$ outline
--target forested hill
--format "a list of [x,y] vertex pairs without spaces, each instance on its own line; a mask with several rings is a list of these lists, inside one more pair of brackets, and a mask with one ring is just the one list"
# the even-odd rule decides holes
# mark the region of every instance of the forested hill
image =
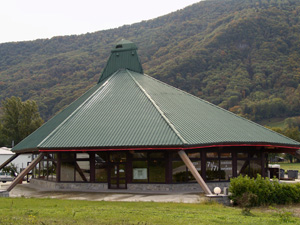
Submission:
[[178,11],[155,19],[113,29],[90,33],[84,35],[64,36],[27,42],[20,42],[0,44],[0,100],[13,95],[19,96],[24,100],[31,99],[37,101],[42,117],[46,120],[75,99],[96,83],[108,59],[112,46],[123,38],[135,42],[139,47],[139,53],[145,73],[163,81],[253,120],[300,115],[300,0],[206,0]]

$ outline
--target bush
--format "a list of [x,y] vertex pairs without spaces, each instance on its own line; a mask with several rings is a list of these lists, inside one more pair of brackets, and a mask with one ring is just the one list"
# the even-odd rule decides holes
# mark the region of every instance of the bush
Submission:
[[300,183],[292,184],[287,184],[279,183],[279,181],[275,179],[272,181],[267,178],[263,178],[258,174],[256,179],[246,176],[244,177],[240,175],[239,177],[231,179],[229,190],[232,194],[230,197],[234,203],[243,207],[241,204],[245,198],[245,196],[256,196],[255,199],[250,199],[248,204],[250,204],[249,207],[264,205],[279,204],[300,203]]

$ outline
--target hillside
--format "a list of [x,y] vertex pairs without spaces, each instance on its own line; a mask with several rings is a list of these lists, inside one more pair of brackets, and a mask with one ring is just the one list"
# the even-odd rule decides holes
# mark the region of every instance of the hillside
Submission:
[[43,118],[47,120],[97,82],[108,58],[111,49],[114,44],[123,38],[135,42],[139,47],[139,53],[145,73],[236,113],[257,121],[277,117],[300,116],[300,70],[299,66],[300,56],[300,0],[207,0],[198,3],[181,10],[155,19],[113,29],[82,35],[64,36],[27,42],[20,42],[0,44],[0,100],[13,95],[20,96],[23,100],[32,99],[37,101]]

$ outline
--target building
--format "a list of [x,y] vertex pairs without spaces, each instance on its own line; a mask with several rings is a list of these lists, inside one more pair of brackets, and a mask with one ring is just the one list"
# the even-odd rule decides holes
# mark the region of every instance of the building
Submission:
[[241,174],[255,177],[259,172],[263,176],[267,176],[267,154],[275,152],[284,152],[293,153],[300,147],[299,143],[210,103],[155,79],[143,73],[143,69],[137,54],[137,48],[134,43],[123,40],[112,49],[110,57],[98,83],[70,105],[17,145],[12,150],[18,154],[28,153],[39,154],[27,171],[37,165],[34,171],[35,177],[32,182],[57,189],[66,188],[82,189],[87,188],[99,190],[114,189],[144,190],[183,191],[203,191],[210,193],[209,189],[217,185],[228,184],[231,177],[235,177]]
[[[16,158],[12,161],[10,162],[17,168],[17,172],[19,173],[26,168],[28,164],[32,161],[32,154],[23,154]],[[11,151],[11,148],[3,147],[1,147],[0,150],[0,165],[2,164],[9,159],[15,155],[15,153]]]

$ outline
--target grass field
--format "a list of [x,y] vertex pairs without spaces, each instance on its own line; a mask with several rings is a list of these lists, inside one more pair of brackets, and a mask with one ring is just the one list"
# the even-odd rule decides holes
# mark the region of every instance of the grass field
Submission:
[[300,173],[300,163],[273,163],[275,164],[279,164],[281,169],[284,169],[285,171],[290,170],[298,170]]
[[270,119],[264,120],[257,122],[260,124],[264,126],[273,127],[277,127],[283,129],[287,126],[286,125],[284,122],[285,118],[274,118]]
[[254,215],[250,216],[242,215],[240,208],[227,207],[214,203],[191,204],[177,203],[132,202],[115,202],[70,200],[23,198],[0,198],[0,224],[82,224],[137,224],[141,225],[152,224],[210,224],[273,224],[300,224],[300,218],[291,215],[291,213],[285,210],[276,211],[268,209],[255,209],[251,211]]

